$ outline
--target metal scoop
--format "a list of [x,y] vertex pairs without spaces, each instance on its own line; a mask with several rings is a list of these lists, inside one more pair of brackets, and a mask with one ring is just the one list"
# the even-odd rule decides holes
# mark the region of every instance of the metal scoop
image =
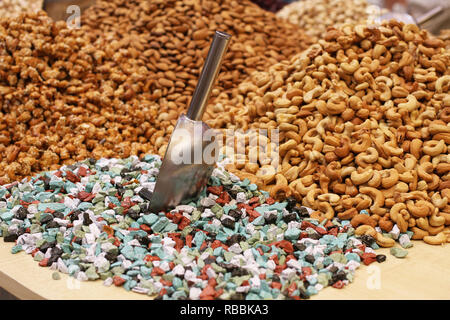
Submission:
[[181,203],[196,196],[205,187],[212,172],[218,156],[217,143],[214,138],[214,134],[207,124],[201,121],[204,112],[213,86],[219,72],[231,35],[220,31],[216,31],[189,107],[186,115],[181,115],[172,134],[161,166],[153,193],[150,200],[150,211],[156,212],[175,207]]
[[421,26],[432,19],[436,16],[443,12],[444,8],[441,6],[437,6],[416,19],[412,16],[406,13],[398,12],[389,12],[380,16],[380,17],[376,19],[377,24],[382,22],[382,21],[394,19],[408,24],[415,24]]

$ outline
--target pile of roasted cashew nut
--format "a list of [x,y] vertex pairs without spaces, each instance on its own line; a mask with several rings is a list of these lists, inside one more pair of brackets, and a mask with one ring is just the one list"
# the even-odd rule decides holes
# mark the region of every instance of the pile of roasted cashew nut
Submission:
[[446,30],[441,30],[440,33],[439,38],[443,40],[445,43],[445,47],[448,49],[450,49],[450,29],[444,29]]
[[[450,241],[450,157],[449,153],[450,135],[450,52],[444,48],[444,42],[416,26],[392,21],[377,27],[347,24],[338,29],[329,29],[324,39],[290,60],[276,64],[266,72],[254,73],[250,79],[239,86],[232,101],[222,101],[235,107],[230,111],[245,114],[238,123],[230,124],[227,128],[260,129],[280,129],[278,150],[270,138],[260,139],[259,147],[244,146],[245,153],[237,154],[235,163],[228,165],[227,169],[256,183],[277,199],[294,196],[304,205],[316,210],[310,215],[320,220],[333,218],[350,219],[357,235],[368,234],[373,235],[380,246],[389,247],[394,246],[394,240],[382,235],[397,225],[401,232],[414,231],[413,239],[421,239],[430,244],[439,244]],[[280,164],[277,169],[271,162],[273,152],[280,155]],[[255,164],[247,160],[258,152],[262,155]],[[370,215],[360,214],[361,210],[367,210]],[[255,139],[256,134],[247,138]]]
[[287,5],[277,12],[276,15],[302,28],[308,36],[320,38],[326,33],[328,26],[339,27],[345,23],[372,23],[376,17],[383,13],[382,9],[370,5],[369,1],[363,0],[309,0],[307,1],[295,1]]

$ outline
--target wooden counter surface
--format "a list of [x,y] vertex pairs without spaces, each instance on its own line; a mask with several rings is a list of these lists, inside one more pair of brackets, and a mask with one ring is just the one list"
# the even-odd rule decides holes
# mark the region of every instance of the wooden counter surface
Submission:
[[[336,289],[329,286],[311,298],[315,300],[326,299],[343,299],[348,300],[371,299],[450,299],[450,244],[439,246],[431,246],[419,241],[414,241],[414,247],[410,249],[407,257],[403,259],[396,258],[389,253],[389,249],[381,249],[376,252],[386,254],[387,260],[381,264],[376,262],[369,266],[361,265],[356,272],[354,282],[341,289]],[[150,299],[150,297],[125,290],[114,286],[108,287],[103,286],[101,280],[80,282],[69,276],[61,273],[61,280],[52,280],[52,269],[40,267],[31,256],[23,252],[16,254],[9,253],[14,243],[4,243],[1,237],[0,242],[0,287],[2,287],[20,299],[104,299],[112,300],[143,299]]]

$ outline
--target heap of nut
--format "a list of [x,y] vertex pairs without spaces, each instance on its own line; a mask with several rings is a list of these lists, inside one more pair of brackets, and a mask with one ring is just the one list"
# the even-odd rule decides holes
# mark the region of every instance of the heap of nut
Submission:
[[[246,157],[260,153],[258,163],[245,162],[229,165],[228,169],[242,177],[249,178],[278,199],[293,195],[306,206],[314,209],[312,216],[321,220],[336,217],[350,219],[358,234],[367,233],[374,235],[380,245],[387,247],[394,245],[393,240],[382,236],[374,227],[388,233],[396,223],[401,232],[414,231],[413,239],[420,239],[433,244],[447,242],[450,229],[450,68],[450,52],[444,48],[444,42],[413,26],[391,20],[378,28],[347,24],[338,29],[330,28],[323,39],[289,61],[276,64],[267,71],[255,73],[236,90],[234,99],[226,103],[234,105],[236,110],[247,108],[247,118],[232,126],[257,129],[279,128],[279,145],[280,165],[277,170],[272,161],[270,141],[266,141],[260,149],[246,147]],[[370,215],[360,214],[365,209]]]
[[365,0],[310,0],[306,1],[295,1],[287,5],[277,12],[277,16],[286,20],[303,28],[308,36],[322,38],[328,27],[338,27],[345,23],[366,23],[375,19],[381,12],[379,8],[372,6]]
[[446,30],[441,30],[439,37],[441,39],[445,42],[445,45],[446,49],[450,50],[450,29],[444,29]]
[[[214,94],[226,95],[226,90],[236,85],[254,70],[264,70],[270,65],[292,56],[306,47],[303,34],[296,26],[287,24],[249,1],[177,1],[173,0],[131,1],[98,1],[86,12],[80,29],[69,29],[64,21],[54,22],[42,12],[4,20],[0,24],[0,91],[0,184],[15,181],[40,171],[57,168],[60,164],[68,164],[90,157],[125,157],[150,153],[164,154],[167,142],[181,112],[185,111],[193,92],[214,31],[219,30],[231,33],[233,37]],[[208,110],[206,117],[211,117],[220,109]]]
[[[85,12],[81,21],[100,37],[108,39],[128,38],[130,34],[141,40],[142,59],[151,71],[149,78],[151,82],[146,90],[152,93],[152,98],[161,109],[160,118],[171,117],[172,114],[179,114],[187,105],[186,101],[192,94],[209,48],[209,44],[215,31],[220,30],[233,35],[212,94],[213,97],[226,93],[249,76],[252,72],[266,70],[270,65],[289,58],[305,49],[311,42],[298,27],[277,18],[273,13],[263,10],[249,0],[197,0],[189,1],[171,0],[133,1],[112,0],[100,0]],[[204,119],[212,118],[222,110],[208,109]],[[162,118],[162,124],[156,123],[157,128],[171,126]]]
[[43,7],[44,0],[0,0],[0,18],[12,18],[16,17],[22,13],[35,13],[42,9]]

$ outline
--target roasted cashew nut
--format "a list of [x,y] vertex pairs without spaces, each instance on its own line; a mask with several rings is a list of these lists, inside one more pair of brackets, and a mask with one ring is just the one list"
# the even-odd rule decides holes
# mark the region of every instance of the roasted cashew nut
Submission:
[[379,190],[375,188],[369,187],[360,187],[359,192],[360,190],[360,193],[369,195],[373,200],[374,202],[372,206],[370,207],[371,213],[376,214],[383,216],[387,211],[387,209],[381,207],[383,207],[384,206],[385,198],[384,194]]
[[430,215],[434,212],[434,206],[429,202],[422,200],[420,200],[414,203],[414,201],[410,200],[409,199],[406,203],[408,210],[413,217],[418,218],[424,218]]
[[424,153],[433,157],[446,152],[447,147],[444,140],[438,140],[440,141],[433,140],[429,140],[431,141],[426,141],[423,146],[423,151]]
[[439,245],[447,242],[447,237],[444,232],[441,232],[436,235],[432,236],[424,236],[423,239],[427,244],[435,245]]
[[370,169],[366,170],[362,171],[364,172],[353,171],[351,174],[351,180],[355,185],[359,185],[363,184],[367,182],[372,178],[374,174],[374,170],[373,169]]
[[415,96],[413,95],[408,95],[406,103],[400,103],[398,106],[399,109],[404,109],[408,111],[408,112],[412,112],[413,111],[419,107],[419,104]]
[[372,226],[368,225],[359,225],[355,230],[355,235],[361,236],[362,235],[369,235],[375,238],[377,233],[377,232]]
[[332,193],[325,193],[327,194],[322,194],[317,197],[319,201],[327,202],[334,206],[338,205],[338,204],[340,200],[340,196],[336,194]]
[[371,146],[372,142],[372,141],[369,135],[365,134],[361,137],[361,139],[356,142],[351,144],[351,150],[356,153],[360,153],[364,152]]
[[375,237],[376,243],[380,246],[386,248],[393,247],[395,244],[395,240],[392,239],[384,236],[380,233],[377,233]]
[[383,188],[387,189],[390,188],[396,184],[399,180],[399,175],[396,169],[390,169],[389,170],[385,170],[381,173],[382,179],[382,184]]
[[379,158],[379,154],[375,148],[371,147],[369,147],[365,152],[361,153],[356,156],[355,161],[360,167],[365,167],[369,164],[373,164],[373,163],[377,162],[378,158]]
[[429,233],[427,231],[417,227],[413,226],[411,229],[414,233],[411,239],[416,240],[420,240],[424,238],[425,236],[429,236]]

